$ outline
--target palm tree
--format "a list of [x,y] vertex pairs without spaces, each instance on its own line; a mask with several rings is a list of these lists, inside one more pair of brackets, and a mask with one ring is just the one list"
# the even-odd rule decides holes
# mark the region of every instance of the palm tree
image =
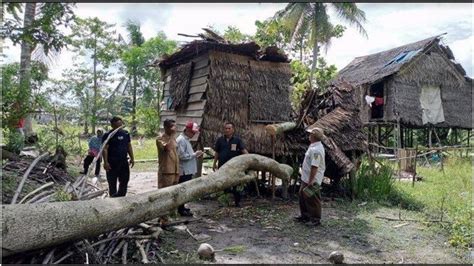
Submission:
[[309,83],[312,89],[313,76],[316,69],[317,59],[320,47],[324,46],[326,49],[330,46],[332,37],[337,37],[342,34],[343,29],[338,25],[334,26],[330,21],[327,9],[330,6],[335,9],[339,16],[350,24],[355,26],[362,35],[367,36],[366,31],[362,25],[366,20],[364,11],[360,10],[355,3],[325,3],[318,2],[314,3],[289,3],[284,9],[277,12],[274,17],[276,19],[282,19],[290,30],[292,42],[298,39],[301,43],[302,36],[307,36],[310,45],[312,45],[313,53],[312,64]]

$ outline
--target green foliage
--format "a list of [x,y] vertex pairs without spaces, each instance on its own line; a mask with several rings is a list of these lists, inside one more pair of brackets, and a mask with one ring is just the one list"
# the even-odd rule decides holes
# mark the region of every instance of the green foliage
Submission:
[[145,134],[147,136],[156,136],[159,129],[160,121],[160,119],[158,111],[156,107],[151,107],[139,106],[137,113],[138,122],[144,126]]
[[4,136],[6,136],[7,143],[6,144],[6,150],[10,151],[14,153],[19,154],[22,149],[24,148],[24,145],[25,141],[24,136],[17,131],[13,129],[9,130],[6,130]]
[[25,10],[27,5],[31,5],[30,8],[36,9],[36,15],[33,17],[26,17],[32,22],[29,27],[24,28],[24,21],[19,15],[22,11],[23,4],[18,3],[8,3],[6,9],[7,13],[13,15],[13,19],[4,16],[3,28],[0,34],[1,38],[9,38],[15,45],[24,41],[29,43],[34,47],[40,45],[47,56],[50,50],[57,52],[67,45],[67,38],[60,28],[69,26],[74,16],[73,10],[74,4],[70,3],[25,3]]
[[378,165],[380,164],[370,164],[367,160],[363,160],[357,172],[355,184],[353,184],[355,189],[356,197],[363,200],[372,200],[380,202],[388,200],[390,198],[393,188],[394,179],[393,178],[393,171],[392,167],[388,164]]
[[240,31],[237,27],[233,26],[228,26],[224,31],[223,38],[232,43],[240,43],[250,41],[251,37],[251,36],[245,34]]
[[231,205],[233,201],[233,195],[229,193],[226,193],[222,192],[218,197],[217,199],[219,203],[226,207],[231,206]]
[[69,193],[65,191],[61,188],[60,188],[55,192],[54,197],[55,201],[71,201],[72,199],[72,195]]
[[16,62],[4,65],[1,77],[2,89],[2,129],[14,129],[20,118],[25,116],[29,111],[42,105],[47,98],[43,89],[45,83],[48,78],[48,68],[44,63],[36,61],[32,61],[31,66],[31,75],[30,90],[20,90],[20,64]]
[[244,245],[236,245],[234,246],[230,246],[223,249],[223,251],[235,254],[244,253],[246,251],[247,247]]
[[58,139],[58,143],[62,146],[69,155],[83,155],[84,148],[80,144],[79,137],[79,133],[77,129],[64,127],[59,124],[59,130],[63,133],[58,133],[58,131],[54,129],[54,125],[44,126],[38,127],[37,134],[39,139],[36,145],[40,151],[48,151],[54,154],[56,146],[56,138]]
[[[331,39],[341,37],[345,29],[343,26],[339,25],[334,26],[330,21],[327,12],[327,7],[332,6],[337,12],[340,17],[353,25],[355,25],[361,34],[366,35],[367,34],[361,23],[365,22],[365,14],[362,10],[358,9],[355,3],[326,3],[318,2],[312,3],[289,3],[286,7],[275,14],[274,19],[282,21],[284,27],[289,30],[292,42],[293,40],[300,44],[301,55],[303,51],[304,47],[312,47],[311,72],[311,78],[315,73],[317,68],[318,58],[320,46],[325,46],[326,51],[331,43]],[[310,87],[312,87],[313,81],[310,77]],[[319,91],[324,86],[318,86]],[[299,59],[303,60],[302,54]]]
[[[291,95],[291,101],[294,108],[298,108],[303,96],[307,89],[309,89],[310,68],[299,60],[292,60],[290,64],[292,71],[292,75],[291,82],[293,86],[293,91]],[[318,60],[318,66],[315,73],[314,77],[318,82],[319,87],[322,89],[328,86],[330,81],[335,77],[337,73],[337,69],[335,65],[330,65],[328,66],[324,58],[320,57]]]
[[[132,97],[131,108],[125,113],[132,113],[133,118],[133,106],[137,106],[136,115],[136,120],[146,128],[146,135],[155,135],[159,124],[159,116],[157,112],[157,103],[161,96],[161,86],[159,82],[161,79],[161,74],[159,69],[154,67],[147,67],[155,60],[162,57],[166,54],[172,54],[176,49],[178,43],[167,39],[165,34],[161,32],[155,37],[143,42],[139,42],[141,34],[139,24],[128,24],[130,43],[128,44],[123,43],[122,51],[120,55],[124,69],[124,77],[122,83],[125,84],[126,89],[131,92]],[[124,101],[118,101],[123,105]],[[112,99],[118,96],[113,95]],[[136,121],[131,121],[132,125]]]
[[288,28],[284,27],[281,20],[270,20],[260,21],[255,21],[256,31],[254,38],[257,44],[262,47],[275,46],[281,49],[286,50],[291,39],[291,34]]

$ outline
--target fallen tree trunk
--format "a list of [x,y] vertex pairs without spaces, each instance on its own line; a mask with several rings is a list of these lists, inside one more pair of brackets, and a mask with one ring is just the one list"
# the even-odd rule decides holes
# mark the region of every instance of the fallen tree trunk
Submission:
[[296,123],[294,122],[285,122],[283,123],[275,124],[271,124],[266,126],[265,129],[267,133],[268,134],[272,136],[276,136],[283,133],[284,132],[294,129],[296,127]]
[[181,205],[203,195],[220,191],[233,186],[253,180],[256,177],[245,172],[252,171],[267,171],[284,180],[288,180],[293,171],[290,166],[281,164],[269,158],[254,154],[245,154],[232,159],[216,172],[203,177],[194,179],[184,183],[133,196],[89,201],[58,202],[39,204],[28,204],[2,205],[3,214],[1,218],[2,228],[2,256],[7,256],[21,252],[51,246],[69,241],[92,237],[107,232],[134,225],[156,218]]

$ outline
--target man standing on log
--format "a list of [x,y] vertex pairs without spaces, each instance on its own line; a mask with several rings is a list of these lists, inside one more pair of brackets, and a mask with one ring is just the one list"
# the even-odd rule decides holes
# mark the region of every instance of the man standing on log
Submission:
[[[134,158],[130,135],[126,130],[120,129],[108,140],[103,149],[104,169],[106,170],[106,174],[109,187],[109,197],[122,197],[126,195],[128,182],[130,177],[130,167],[134,167]],[[111,132],[123,125],[122,119],[115,115],[110,121],[112,128],[109,132],[105,133],[102,138],[102,142],[103,144]],[[130,157],[130,162],[128,162],[127,153]],[[117,192],[117,179],[119,183],[118,190]]]
[[156,142],[157,147],[158,151],[158,188],[162,188],[177,184],[179,180],[179,160],[177,152],[176,131],[177,133],[175,121],[170,119],[166,119],[163,124],[164,128],[164,133],[157,137]]
[[309,225],[318,226],[320,225],[321,215],[321,197],[320,190],[325,170],[325,151],[321,141],[324,137],[323,130],[319,128],[315,128],[309,131],[310,134],[309,139],[311,143],[305,155],[302,167],[301,184],[299,192],[299,203],[301,216],[295,218],[296,221],[306,223]]
[[[199,131],[198,125],[192,122],[188,122],[185,127],[184,132],[179,135],[177,139],[179,162],[179,183],[182,183],[191,180],[193,176],[197,171],[197,162],[196,158],[200,158],[204,153],[200,150],[194,151],[190,141]],[[183,205],[178,206],[178,213],[182,216],[193,216],[192,212],[187,208]]]
[[[246,154],[248,153],[242,140],[237,136],[235,136],[235,125],[231,122],[226,122],[224,125],[224,135],[218,138],[215,144],[215,154],[213,166],[213,171],[221,167],[228,161],[233,158],[242,154]],[[240,208],[241,193],[237,190],[237,186],[235,186],[230,189],[226,189],[225,192],[227,193],[231,192],[234,197],[235,206]]]
[[[103,130],[101,129],[97,129],[96,134],[97,132],[97,135],[90,138],[88,144],[89,147],[88,154],[84,160],[83,171],[81,174],[87,174],[90,165],[93,161],[93,160],[98,154],[100,150],[102,142]],[[95,174],[96,177],[99,177],[101,160],[99,157],[96,163]]]

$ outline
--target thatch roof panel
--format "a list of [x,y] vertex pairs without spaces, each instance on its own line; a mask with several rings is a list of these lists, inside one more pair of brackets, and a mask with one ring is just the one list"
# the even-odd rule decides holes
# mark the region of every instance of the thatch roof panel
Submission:
[[171,55],[156,60],[150,65],[158,66],[162,69],[167,69],[175,65],[178,65],[188,61],[193,58],[209,51],[216,51],[247,56],[251,57],[255,60],[277,62],[289,62],[288,57],[276,47],[269,47],[263,52],[260,51],[260,46],[254,42],[242,43],[237,44],[227,43],[205,40],[195,40],[182,46],[180,50]]
[[312,125],[307,128],[310,129],[317,127],[324,129],[325,135],[333,139],[337,146],[339,146],[343,151],[356,150],[365,151],[367,147],[366,137],[362,130],[362,122],[361,122],[357,112],[346,110],[341,107],[336,108],[318,120]]
[[408,63],[433,44],[439,42],[441,36],[435,36],[423,40],[381,52],[365,56],[355,58],[351,63],[341,70],[339,71],[338,75],[335,79],[335,81],[346,81],[350,83],[354,86],[358,86],[367,83],[372,83],[382,79],[395,73],[404,65]]

